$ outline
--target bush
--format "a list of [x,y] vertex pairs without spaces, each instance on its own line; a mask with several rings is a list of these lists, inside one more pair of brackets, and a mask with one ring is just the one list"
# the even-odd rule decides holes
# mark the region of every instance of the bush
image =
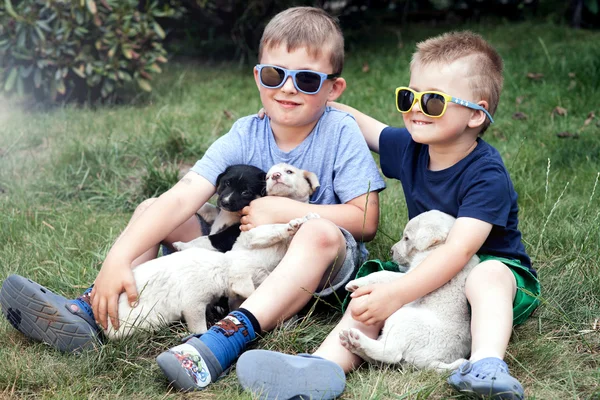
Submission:
[[151,91],[152,74],[161,72],[160,63],[167,62],[166,53],[161,43],[166,34],[154,18],[173,15],[172,9],[164,5],[160,10],[155,1],[141,2],[134,0],[6,0],[0,3],[0,92],[33,93],[38,100],[64,101],[68,100],[87,101],[114,99],[117,89],[122,87],[128,82],[135,82],[143,91]]

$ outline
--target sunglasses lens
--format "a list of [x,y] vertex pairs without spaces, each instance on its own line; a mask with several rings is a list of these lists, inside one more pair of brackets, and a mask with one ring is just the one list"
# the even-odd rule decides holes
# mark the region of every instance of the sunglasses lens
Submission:
[[285,73],[282,69],[274,67],[262,67],[260,74],[260,78],[263,85],[267,87],[275,87],[279,86],[282,82],[285,75]]
[[438,94],[432,93],[424,93],[421,99],[421,107],[423,112],[428,115],[436,117],[441,116],[444,110],[445,102],[444,97]]
[[305,92],[310,93],[315,93],[318,91],[321,84],[321,78],[318,74],[311,72],[300,72],[296,74],[296,83],[299,89]]
[[412,92],[408,90],[402,90],[398,91],[397,100],[397,105],[399,110],[403,112],[408,112],[411,108],[413,104],[414,98],[414,96]]

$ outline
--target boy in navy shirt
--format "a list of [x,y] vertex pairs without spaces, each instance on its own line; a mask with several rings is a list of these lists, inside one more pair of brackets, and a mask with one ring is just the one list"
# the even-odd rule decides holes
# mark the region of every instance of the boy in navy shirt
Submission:
[[[323,381],[321,390],[312,388],[314,394],[327,391],[327,377],[323,377],[323,364],[328,361],[341,366],[347,373],[364,361],[340,345],[339,332],[355,327],[373,338],[377,337],[386,319],[399,308],[437,289],[457,274],[474,254],[479,255],[481,262],[468,276],[465,289],[472,313],[472,346],[470,359],[451,375],[448,381],[456,390],[497,399],[523,399],[524,393],[521,384],[511,376],[503,359],[514,326],[524,322],[537,306],[540,289],[536,273],[522,243],[518,223],[517,195],[499,153],[479,137],[493,121],[502,86],[502,58],[483,38],[469,31],[442,35],[420,43],[411,63],[411,78],[408,87],[396,88],[396,107],[402,113],[406,128],[392,128],[350,107],[339,104],[333,105],[354,115],[371,150],[378,152],[384,176],[401,180],[410,219],[426,211],[436,209],[455,216],[457,220],[445,244],[437,248],[411,273],[394,282],[364,286],[354,292],[346,314],[313,355],[323,357],[318,366],[316,359],[258,350],[245,353],[238,361],[238,376],[243,386],[255,391],[261,390],[265,393],[285,393],[285,386],[297,387]],[[253,374],[249,367],[258,363],[268,370]],[[332,375],[330,381],[340,379]]]

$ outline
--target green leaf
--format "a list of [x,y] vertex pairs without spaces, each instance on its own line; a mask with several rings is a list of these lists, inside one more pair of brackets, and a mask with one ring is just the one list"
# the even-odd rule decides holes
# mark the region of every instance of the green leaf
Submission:
[[42,79],[42,73],[40,69],[36,69],[34,72],[34,84],[35,88],[39,88],[41,87]]
[[72,71],[79,76],[79,77],[84,78],[86,77],[85,70],[85,68],[83,64],[80,64],[79,67],[72,67]]
[[94,0],[86,0],[86,3],[87,7],[91,14],[95,15],[97,12],[97,8],[96,4]]
[[14,19],[18,21],[22,19],[13,9],[11,0],[5,0],[5,8],[9,15],[13,17]]
[[20,77],[16,79],[16,89],[19,96],[23,96],[25,94],[24,83],[24,79]]
[[158,36],[162,39],[163,39],[167,36],[166,35],[164,31],[160,25],[156,22],[154,22],[153,27],[154,30]]
[[137,81],[138,84],[141,89],[147,92],[151,92],[152,88],[151,85],[148,80],[139,78]]
[[56,88],[57,92],[63,95],[66,93],[66,89],[65,84],[63,79],[61,79],[56,82]]
[[586,7],[591,13],[595,15],[599,13],[600,0],[585,0],[584,2]]
[[16,79],[17,79],[18,73],[17,67],[13,67],[8,75],[8,76],[5,82],[4,89],[6,92],[10,92],[14,86]]

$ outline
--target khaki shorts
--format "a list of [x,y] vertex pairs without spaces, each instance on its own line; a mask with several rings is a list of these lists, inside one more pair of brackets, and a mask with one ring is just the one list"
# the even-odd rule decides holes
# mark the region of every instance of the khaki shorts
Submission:
[[539,299],[541,291],[539,280],[527,267],[522,265],[519,260],[510,259],[488,255],[478,255],[481,262],[492,260],[500,261],[510,269],[514,276],[516,281],[517,291],[513,303],[513,326],[519,325],[526,321],[540,303]]

